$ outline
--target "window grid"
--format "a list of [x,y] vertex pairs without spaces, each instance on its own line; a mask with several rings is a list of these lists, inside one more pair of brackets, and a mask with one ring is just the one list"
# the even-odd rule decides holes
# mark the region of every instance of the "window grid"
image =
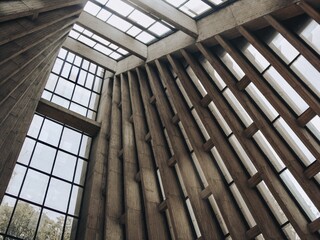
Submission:
[[74,24],[73,29],[70,31],[69,36],[95,50],[105,55],[106,56],[110,57],[117,61],[119,61],[130,55],[129,52],[121,48],[115,44],[110,42],[103,38],[93,33],[89,30],[88,30],[84,27],[77,24]]
[[[319,216],[319,212],[312,202],[301,188],[299,184],[296,182],[291,186],[288,185],[288,179],[287,175],[292,175],[283,163],[283,169],[278,173],[281,180],[283,182],[285,187],[288,191],[290,195],[294,195],[294,198],[299,200],[295,200],[302,209],[306,216],[312,221],[318,216]],[[287,221],[284,223],[278,221],[284,234],[287,236],[294,234],[290,236],[296,236],[296,232],[292,227],[289,221]],[[237,64],[229,64],[224,61],[227,67],[230,68],[235,67],[229,72],[233,72],[235,79],[239,72]],[[264,195],[266,194],[261,187],[258,187],[259,193],[260,191],[265,201],[266,196]],[[218,89],[221,84],[221,77],[219,81],[213,81]],[[220,92],[223,93],[227,87],[222,87],[224,88],[220,88]],[[269,207],[270,210],[276,218],[275,211],[272,211],[272,208]],[[279,206],[276,200],[273,204],[273,206]],[[234,133],[228,136],[229,141],[231,140],[230,136],[234,136]],[[285,170],[287,174],[285,175],[282,174]],[[257,144],[261,149],[261,144]],[[269,147],[274,151],[270,145],[269,143]],[[237,79],[241,79],[240,75]],[[262,151],[265,152],[265,151],[262,147]],[[254,173],[249,174],[252,176]],[[257,139],[254,137],[255,141]],[[301,200],[301,198],[304,199],[305,200]],[[277,117],[275,120],[279,118]],[[235,148],[235,146],[232,147]],[[266,157],[269,158],[269,156]],[[251,161],[250,162],[252,165]]]
[[104,74],[105,70],[101,67],[78,56],[64,49],[61,49],[54,65],[43,93],[42,97],[48,100],[87,117],[96,120],[97,112],[100,100]]
[[171,5],[180,11],[197,20],[202,18],[236,1],[237,0],[161,0]]
[[[281,138],[285,138],[284,141],[293,151],[304,166],[307,167],[315,161],[316,159],[303,143],[295,134],[292,130],[287,124],[284,120],[278,121],[282,118],[276,110],[272,106],[266,98],[261,101],[265,102],[261,105],[257,105],[260,109],[268,118],[271,122],[275,129],[279,134]],[[240,48],[246,57],[251,53],[255,52],[254,58],[248,58],[251,63],[258,69],[259,64],[264,66],[260,71],[263,76],[270,70],[275,71],[271,66],[257,50],[249,43],[245,43],[245,45]],[[288,102],[284,100],[290,101],[297,106],[295,111],[293,112],[297,117],[310,107],[299,97],[296,92],[292,92],[293,89],[290,87],[288,91],[287,96],[291,95],[289,99],[282,96],[284,103],[290,109]],[[252,82],[251,82],[245,90],[251,99],[256,100],[260,97],[260,101],[262,95]],[[319,125],[318,127],[314,126],[308,127],[309,126],[304,127],[316,138],[314,139],[317,140],[317,133],[320,129]],[[279,95],[279,91],[273,90],[274,94],[280,97]],[[296,94],[299,98],[295,98],[291,99],[293,94]],[[296,59],[297,54],[293,54],[292,59]],[[320,182],[319,174],[315,179]],[[279,78],[274,78],[274,80],[279,82]],[[282,88],[285,93],[287,88]],[[281,52],[286,52],[283,48]],[[298,106],[296,102],[300,102]],[[287,82],[283,78],[282,82],[283,81]],[[280,75],[278,72],[277,74],[279,77]],[[255,96],[253,95],[258,94]],[[270,42],[271,45],[271,39]]]
[[120,0],[89,0],[84,9],[86,11],[92,15],[109,24],[132,37],[138,40],[144,44],[149,45],[169,35],[176,31],[176,30],[173,26],[151,14],[146,14],[135,8],[131,3]]
[[[227,183],[228,183],[228,187],[234,199],[238,206],[237,206],[246,220],[249,227],[251,228],[255,226],[256,224],[252,215],[250,211],[247,207],[240,193],[229,172],[226,168],[220,156],[220,163],[218,165],[220,170],[223,174]],[[204,187],[208,187],[208,183],[199,164],[195,154],[194,154],[192,146],[185,130],[183,126],[181,121],[179,121],[178,125],[181,133],[186,144],[190,152],[195,165],[197,166],[197,172],[202,180]],[[187,95],[184,88],[175,72],[171,67],[171,72],[173,76],[179,90],[179,94],[181,95],[182,99],[188,107],[191,112],[195,111],[195,110],[188,96],[186,99]],[[194,116],[193,117],[198,128],[198,131],[202,132],[201,127]],[[228,228],[224,235],[225,239],[229,238],[229,233]],[[256,239],[264,239],[261,233]],[[169,102],[172,108],[175,108],[172,102],[170,100]],[[217,151],[213,153],[214,158],[218,157],[214,155],[219,154]],[[169,90],[166,90],[167,98],[171,98],[167,92]],[[185,65],[186,73],[189,66]],[[205,140],[205,134],[202,134],[203,140]],[[223,224],[219,226],[225,230]],[[226,176],[230,176],[231,182],[227,182],[230,179]],[[234,134],[231,133],[228,137],[228,138]],[[212,211],[217,211],[214,207]],[[215,147],[210,150],[213,151]],[[245,165],[242,161],[241,164]],[[195,83],[194,85],[195,89],[196,87]],[[185,94],[182,93],[185,92]]]
[[[90,148],[91,138],[78,131],[40,115],[36,114],[33,120],[14,170],[23,169],[19,178],[19,171],[14,171],[2,203],[0,209],[8,207],[7,202],[12,205],[10,214],[3,218],[6,222],[6,229],[0,229],[0,236],[18,239],[37,239],[46,236],[52,239],[75,239],[76,226],[80,213],[79,207],[80,207]],[[24,216],[29,216],[29,219],[24,219],[33,223],[22,229],[17,228],[15,218],[19,217],[20,222]],[[37,162],[37,151],[41,145],[47,147],[47,150],[40,152],[42,165],[36,166]],[[56,143],[43,141],[45,137],[52,138],[50,131],[58,132],[58,135],[54,136]],[[64,164],[64,170],[60,169],[59,173],[54,171],[59,168],[59,161]],[[68,159],[61,157],[60,152],[69,156]],[[74,140],[74,134],[78,135],[78,144]],[[65,150],[74,144],[73,150]],[[72,165],[70,156],[74,159],[74,164]],[[43,166],[49,166],[48,170],[43,169]],[[61,171],[68,174],[62,176]],[[41,179],[46,179],[43,185]],[[47,224],[50,229],[45,229]],[[51,156],[49,149],[53,151]],[[32,141],[33,147],[29,146]],[[66,169],[69,164],[70,169]],[[41,196],[37,200],[36,196]],[[72,177],[68,179],[67,175]],[[43,188],[41,193],[41,185]],[[65,187],[63,191],[61,187]],[[27,155],[25,151],[29,152]],[[24,210],[19,209],[23,207]]]

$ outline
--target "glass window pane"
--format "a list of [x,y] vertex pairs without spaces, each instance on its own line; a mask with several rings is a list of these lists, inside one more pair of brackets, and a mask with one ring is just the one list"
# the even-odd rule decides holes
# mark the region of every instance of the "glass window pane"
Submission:
[[53,171],[53,174],[56,176],[69,181],[72,181],[75,169],[76,161],[76,157],[73,156],[69,154],[59,151],[58,152],[56,160]]
[[55,74],[60,74],[60,71],[62,67],[63,63],[63,61],[61,59],[57,58],[53,67],[52,72],[57,73]]
[[69,79],[70,80],[75,82],[77,78],[79,72],[79,68],[75,66],[73,66],[71,72]]
[[81,70],[78,78],[78,82],[77,83],[81,85],[84,85],[85,83],[86,78],[87,74],[87,72],[83,70]]
[[261,181],[257,186],[264,199],[274,215],[279,223],[281,225],[288,221],[287,217],[286,216],[279,205],[275,198],[274,198],[272,194],[267,186],[264,181]]
[[147,28],[153,23],[155,22],[155,20],[143,13],[136,9],[127,17],[130,19],[142,26],[142,27]]
[[293,150],[298,156],[304,164],[306,166],[308,166],[316,160],[312,153],[311,153],[299,138],[294,132],[282,118],[278,118],[274,123],[275,128],[278,130],[281,135]]
[[230,184],[233,180],[233,179],[226,166],[224,162],[221,157],[221,156],[217,150],[216,147],[213,147],[211,150],[211,152],[217,162],[218,165],[220,169],[224,176],[224,177],[228,184]]
[[86,70],[88,70],[89,66],[89,61],[88,61],[84,59],[82,63],[82,66],[81,67]]
[[133,11],[134,8],[120,0],[109,0],[106,6],[112,9],[118,13],[124,16],[128,16],[129,13]]
[[17,164],[14,169],[9,183],[7,188],[6,193],[8,193],[17,196],[20,190],[22,183],[24,177],[26,172],[26,167],[24,167],[20,165]]
[[61,139],[60,148],[72,153],[77,154],[79,149],[81,137],[81,135],[80,133],[76,131],[65,127],[63,131],[62,137]]
[[178,7],[183,4],[186,0],[164,0],[169,3],[175,7]]
[[89,137],[85,135],[84,134],[82,139],[80,151],[79,153],[79,156],[83,157],[87,159],[89,158],[90,148],[92,139]]
[[3,233],[5,232],[8,226],[13,210],[16,201],[15,199],[5,195],[2,200],[0,207],[0,232]]
[[38,115],[34,115],[33,119],[29,128],[28,133],[27,135],[32,137],[37,138],[42,124],[44,118]]
[[78,159],[78,160],[75,176],[74,181],[75,183],[83,186],[84,184],[86,174],[87,166],[87,162],[80,159]]
[[135,38],[142,42],[146,44],[150,42],[155,39],[155,37],[144,31],[142,32]]
[[133,25],[131,24],[125,20],[117,16],[113,15],[107,20],[107,24],[108,23],[122,31],[125,32]]
[[91,62],[89,69],[89,72],[93,73],[93,75],[96,71],[97,65]]
[[118,52],[114,52],[109,55],[109,56],[114,59],[117,60],[118,60],[123,56],[117,53]]
[[98,18],[103,21],[105,22],[111,15],[112,14],[108,11],[104,9],[100,9],[102,10],[98,13],[97,18]]
[[96,114],[97,116],[96,112],[91,111],[93,110],[89,110],[88,109],[87,114],[86,116],[91,119],[96,119]]
[[96,110],[98,109],[99,99],[100,98],[98,94],[94,93],[92,93],[90,102],[89,107],[91,109]]
[[56,85],[58,78],[58,76],[52,73],[49,75],[49,79],[48,80],[45,88],[50,91],[54,91],[54,89]]
[[310,131],[314,134],[316,138],[320,141],[320,117],[318,116],[316,116],[308,122],[306,125]]
[[207,92],[202,84],[199,80],[197,76],[195,74],[191,67],[187,67],[187,69],[186,70],[191,79],[200,93],[201,93],[202,97],[204,97],[207,93]]
[[72,100],[84,106],[88,106],[89,104],[90,95],[90,91],[82,87],[76,85],[74,93]]
[[98,45],[95,45],[94,49],[95,49],[100,52],[106,55],[110,55],[112,52],[113,51],[108,48],[100,44],[96,44]]
[[303,56],[299,56],[292,64],[290,67],[305,83],[319,98],[320,96],[320,86],[319,82],[320,76],[320,72],[315,69]]
[[17,237],[24,239],[33,239],[38,221],[40,213],[40,207],[21,201],[18,201],[17,206],[13,215],[12,220],[8,229],[8,234]]
[[67,61],[71,63],[72,63],[75,57],[75,54],[74,54],[70,52],[68,52]]
[[29,163],[33,149],[35,145],[35,141],[27,137],[25,140],[21,150],[17,161],[23,164],[27,165]]
[[246,111],[228,87],[223,93],[224,96],[227,100],[233,109],[237,114],[247,128],[248,127],[253,123],[253,121]]
[[63,228],[65,217],[64,215],[59,213],[44,209],[41,216],[40,221],[40,222],[37,234],[36,239],[61,239]]
[[77,38],[81,35],[79,33],[73,30],[72,29],[69,33],[69,36],[75,39],[79,39]]
[[220,126],[223,130],[226,136],[230,135],[232,132],[232,131],[222,115],[216,106],[213,102],[214,101],[211,101],[208,106],[212,114],[218,122]]
[[[180,79],[177,78],[176,81],[177,85],[183,96],[186,102],[190,109],[193,105],[189,97],[189,96],[185,90],[180,80]],[[172,105],[174,105],[173,103]]]
[[63,59],[66,57],[67,51],[65,49],[61,48],[59,52],[58,56]]
[[88,73],[86,81],[85,87],[91,89],[93,84],[94,76],[93,74],[89,73]]
[[269,63],[260,53],[260,52],[250,44],[247,43],[242,49],[243,54],[247,57],[250,62],[255,66],[260,73],[266,69],[270,64]]
[[187,14],[192,17],[195,17],[201,14],[210,9],[211,9],[208,5],[201,1],[197,0],[191,0],[189,1],[181,7],[180,6],[180,10],[181,10]]
[[45,203],[45,206],[47,206],[56,210],[63,211],[61,212],[66,212],[71,188],[70,184],[54,178],[52,178],[49,187]]
[[140,28],[133,26],[126,32],[133,37],[136,37],[142,30]]
[[152,32],[159,36],[159,37],[165,34],[170,31],[170,28],[169,28],[163,24],[159,22],[156,22],[156,23],[152,25],[152,26],[148,29]]
[[307,103],[303,100],[300,96],[273,67],[270,67],[264,74],[265,78],[268,82],[276,91],[288,104],[298,116],[304,112],[308,107]]
[[47,186],[49,178],[49,177],[36,171],[29,169],[27,173],[26,178],[24,182],[20,196],[25,199],[39,204],[42,204]]
[[244,76],[245,75],[241,68],[240,67],[228,53],[224,52],[220,57],[222,61],[228,68],[233,74],[237,79],[237,80],[241,80]]
[[63,240],[75,240],[76,234],[76,232],[78,221],[76,218],[70,217],[68,215],[67,219],[64,232]]
[[102,79],[98,77],[96,77],[95,80],[93,90],[97,92],[100,92],[101,90],[102,83]]
[[72,192],[70,202],[68,213],[75,216],[79,216],[81,202],[83,191],[84,190],[80,187],[74,186],[72,188]]
[[289,222],[288,224],[287,224],[282,228],[285,234],[288,239],[300,239],[299,235],[298,235],[293,227]]
[[68,108],[68,107],[70,103],[71,102],[63,98],[56,95],[53,95],[51,102],[52,102],[63,107]]
[[55,92],[56,93],[66,98],[71,98],[74,87],[74,84],[62,78],[59,78],[59,79]]
[[320,33],[320,26],[315,20],[311,19],[309,19],[303,27],[298,32],[299,36],[307,43],[319,54],[320,54],[320,43],[319,39]]
[[84,116],[86,116],[87,110],[87,109],[75,103],[71,103],[70,107],[70,111],[71,110]]
[[265,97],[253,83],[250,83],[245,90],[265,114],[269,119],[271,121],[273,121],[279,114]]
[[283,172],[279,175],[289,189],[290,191],[303,209],[310,219],[312,221],[313,221],[320,217],[320,212],[312,202],[305,192],[301,187],[299,184],[288,169]]
[[95,16],[100,10],[102,8],[97,5],[89,1],[88,1],[84,8],[85,11]]
[[220,76],[215,70],[209,62],[205,59],[204,59],[202,60],[201,61],[202,65],[207,72],[210,76],[211,78],[217,86],[221,92],[226,86],[225,82],[224,82]]
[[50,101],[53,94],[45,90],[44,89],[42,96],[41,95],[42,98],[47,100]]
[[79,67],[80,67],[82,60],[82,58],[78,56],[76,56],[75,59],[74,64]]
[[279,33],[274,33],[270,40],[267,43],[274,52],[279,55],[279,57],[283,59],[287,65],[288,64],[299,54],[299,52]]
[[96,42],[87,37],[83,35],[81,35],[78,39],[78,40],[87,45],[90,47],[93,47],[96,43]]
[[59,141],[62,129],[62,127],[61,125],[47,119],[45,119],[42,129],[40,134],[39,139],[47,143],[57,146]]
[[253,176],[256,172],[257,174],[257,170],[249,157],[246,152],[243,148],[238,140],[235,136],[234,133],[233,135],[229,137],[229,141],[239,157],[241,161],[247,170],[250,175],[251,176]]
[[256,223],[253,217],[244,200],[242,196],[235,183],[233,183],[230,187],[230,189],[234,197],[235,198],[238,205],[246,220],[250,227],[251,228],[255,226],[256,224]]
[[273,148],[265,137],[261,132],[259,129],[253,136],[253,138],[259,146],[264,153],[268,158],[272,165],[273,165],[277,172],[279,172],[285,168],[285,165]]

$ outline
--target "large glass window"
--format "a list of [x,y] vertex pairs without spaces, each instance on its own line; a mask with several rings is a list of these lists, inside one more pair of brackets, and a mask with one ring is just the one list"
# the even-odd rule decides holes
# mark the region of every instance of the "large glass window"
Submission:
[[210,13],[223,7],[235,1],[233,0],[163,0],[184,13],[193,18],[197,19],[206,15],[206,13]]
[[99,104],[105,69],[77,55],[62,48],[56,60],[44,91],[42,97],[52,102],[92,119],[96,119],[97,111]]
[[176,30],[173,26],[151,14],[147,14],[135,8],[132,4],[127,1],[117,0],[89,0],[84,9],[85,11],[125,33],[147,45],[159,40],[169,34],[173,33]]
[[76,24],[74,24],[73,29],[70,31],[69,36],[100,52],[105,55],[110,57],[118,61],[124,58],[125,57],[129,56],[129,52],[113,43],[112,43],[105,39],[95,34],[84,27]]
[[78,131],[40,115],[35,115],[22,148],[4,197],[0,206],[0,239],[75,239],[75,237],[86,173],[91,142],[90,137]]

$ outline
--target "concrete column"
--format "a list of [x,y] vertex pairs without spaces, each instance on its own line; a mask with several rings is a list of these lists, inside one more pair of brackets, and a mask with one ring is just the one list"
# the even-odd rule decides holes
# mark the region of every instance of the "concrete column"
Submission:
[[163,199],[169,214],[170,224],[172,228],[172,238],[177,239],[194,239],[194,235],[192,231],[192,226],[188,218],[188,213],[185,205],[184,198],[178,186],[178,180],[172,168],[168,164],[170,157],[170,153],[166,143],[166,139],[164,135],[163,130],[159,116],[155,107],[150,101],[150,99],[153,95],[150,88],[149,82],[153,82],[154,74],[151,68],[147,65],[148,77],[146,77],[145,72],[141,69],[137,70],[139,78],[140,87],[150,133],[152,141],[152,150],[161,176],[163,189],[165,195],[165,199]]
[[109,140],[109,150],[107,160],[107,169],[106,190],[105,223],[104,231],[105,231],[104,239],[108,240],[119,239],[125,239],[124,227],[121,222],[122,222],[121,218],[124,211],[123,171],[123,165],[121,157],[119,155],[121,148],[121,138],[122,134],[121,121],[121,110],[119,106],[121,98],[120,85],[120,79],[116,76],[113,81],[112,103],[111,110],[111,116],[110,133],[108,134]]
[[130,118],[132,113],[130,100],[129,85],[127,76],[125,74],[121,74],[121,91],[122,131],[122,148],[123,154],[122,158],[123,164],[124,197],[124,202],[125,206],[124,213],[124,221],[126,232],[126,239],[146,239],[145,220],[143,214],[143,208],[144,206],[142,200],[140,185],[135,179],[137,172],[138,174],[139,168],[138,161],[136,153],[136,144],[134,136],[134,131],[132,123],[130,122]]
[[169,239],[169,231],[167,223],[166,225],[165,215],[158,210],[158,206],[161,202],[161,196],[159,184],[157,180],[156,170],[156,166],[152,155],[150,143],[146,142],[146,136],[148,133],[148,129],[138,81],[136,74],[133,72],[128,72],[130,95],[132,110],[132,118],[134,129],[135,138],[137,153],[139,164],[139,171],[136,176],[137,181],[141,182],[141,186],[144,203],[146,227],[148,235],[148,239],[158,240],[165,239]]
[[78,239],[104,239],[105,209],[106,185],[106,178],[109,142],[108,135],[110,132],[110,120],[111,108],[113,80],[111,77],[104,80],[104,81],[100,103],[97,119],[101,124],[100,130],[97,136],[93,139],[89,163],[87,173],[86,183],[84,192],[80,218],[78,228]]

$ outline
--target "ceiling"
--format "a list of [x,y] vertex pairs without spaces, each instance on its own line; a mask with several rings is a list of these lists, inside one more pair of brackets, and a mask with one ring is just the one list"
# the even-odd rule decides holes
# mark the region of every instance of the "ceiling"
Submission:
[[89,48],[104,56],[111,62],[117,62],[133,56],[145,61],[147,58],[147,51],[148,47],[162,40],[175,33],[180,32],[191,39],[196,39],[198,35],[197,21],[235,1],[236,0],[89,0],[86,4],[78,22],[73,27],[69,34],[69,41],[75,41],[85,45],[85,49]]

